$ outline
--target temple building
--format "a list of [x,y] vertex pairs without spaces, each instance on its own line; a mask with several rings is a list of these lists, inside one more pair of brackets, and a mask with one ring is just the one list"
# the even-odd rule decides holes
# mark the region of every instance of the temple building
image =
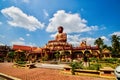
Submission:
[[96,57],[100,57],[100,55],[99,48],[96,46],[91,46],[86,44],[86,41],[83,41],[79,44],[81,45],[77,47],[73,47],[70,43],[67,42],[67,34],[65,33],[63,33],[63,27],[61,26],[59,27],[58,28],[58,33],[55,39],[56,40],[47,41],[49,42],[45,45],[44,50],[49,55],[50,54],[55,55],[56,54],[56,50],[60,55],[60,60],[67,61],[71,61],[73,59],[78,59],[83,58],[85,54],[89,55],[89,57],[94,57],[92,56]]
[[[18,54],[22,52],[26,53],[25,54],[26,60],[34,62],[34,61],[49,60],[53,60],[58,58],[60,62],[61,61],[69,62],[75,59],[78,60],[82,60],[82,59],[86,54],[88,58],[89,57],[95,57],[100,58],[100,54],[99,47],[97,46],[92,46],[87,44],[86,41],[82,41],[79,46],[75,47],[71,46],[73,45],[67,42],[67,34],[63,32],[64,28],[61,26],[59,26],[58,29],[58,33],[55,38],[54,40],[47,41],[49,42],[43,47],[33,47],[21,45],[13,45],[13,46],[12,50],[16,52]],[[107,54],[110,53],[108,50],[103,50],[102,53],[104,54],[104,58],[106,56],[111,56]]]
[[6,57],[8,53],[11,49],[11,47],[6,45],[0,45],[0,62],[2,62],[6,60]]
[[105,58],[111,58],[111,51],[106,48],[105,47],[102,51],[102,56]]

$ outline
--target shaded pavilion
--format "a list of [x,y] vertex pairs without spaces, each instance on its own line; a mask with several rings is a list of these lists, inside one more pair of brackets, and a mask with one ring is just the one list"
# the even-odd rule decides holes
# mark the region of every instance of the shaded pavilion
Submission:
[[105,47],[102,51],[102,56],[105,58],[111,58],[111,51],[106,48]]
[[28,57],[29,60],[34,62],[35,61],[40,61],[40,58],[43,56],[42,51],[43,49],[39,47],[35,47],[37,48],[33,48],[31,52]]

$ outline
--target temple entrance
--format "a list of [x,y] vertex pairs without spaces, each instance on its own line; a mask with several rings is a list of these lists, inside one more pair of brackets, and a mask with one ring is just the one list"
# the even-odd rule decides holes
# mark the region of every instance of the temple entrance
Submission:
[[86,55],[88,57],[92,57],[92,53],[88,50],[87,49],[84,53],[84,55]]
[[61,61],[67,62],[71,62],[71,56],[70,51],[64,51],[64,53],[65,54],[61,55]]
[[83,52],[81,51],[75,51],[74,53],[73,51],[72,59],[76,59],[80,61],[82,60],[83,56]]
[[89,58],[92,56],[90,51],[88,50],[87,49],[84,53],[83,60],[84,61],[83,64],[84,67],[89,67]]
[[100,56],[99,52],[97,51],[93,51],[92,53],[92,57],[94,57],[99,58]]

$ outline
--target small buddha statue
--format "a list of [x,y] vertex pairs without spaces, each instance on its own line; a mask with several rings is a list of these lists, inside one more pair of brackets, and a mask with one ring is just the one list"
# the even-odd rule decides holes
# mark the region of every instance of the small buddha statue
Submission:
[[81,41],[83,42],[79,45],[82,47],[86,47],[87,46],[86,41]]
[[65,29],[61,26],[59,26],[58,29],[58,34],[56,36],[55,40],[57,41],[66,42],[67,40],[67,34],[65,33],[63,33],[63,29]]

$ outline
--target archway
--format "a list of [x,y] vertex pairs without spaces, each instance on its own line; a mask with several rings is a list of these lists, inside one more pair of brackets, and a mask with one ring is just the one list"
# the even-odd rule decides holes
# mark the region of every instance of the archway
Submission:
[[99,58],[100,57],[100,53],[97,51],[92,51],[92,57],[94,57]]
[[92,57],[92,55],[91,51],[87,50],[85,50],[84,55],[84,56],[91,57]]
[[72,56],[72,60],[73,59],[81,60],[83,57],[83,52],[81,51],[74,51]]

